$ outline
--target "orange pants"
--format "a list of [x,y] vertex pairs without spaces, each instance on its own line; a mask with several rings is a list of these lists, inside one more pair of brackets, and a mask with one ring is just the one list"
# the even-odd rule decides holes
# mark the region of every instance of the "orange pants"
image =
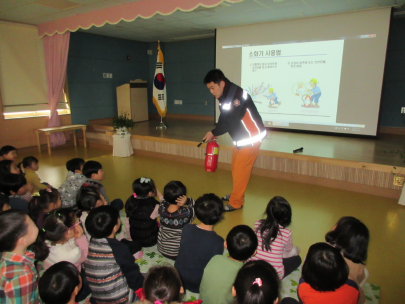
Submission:
[[237,209],[242,207],[244,203],[244,196],[250,177],[253,166],[258,155],[261,144],[260,140],[259,142],[254,143],[254,145],[238,149],[235,146],[233,150],[232,163],[232,170],[233,188],[229,202],[231,206]]

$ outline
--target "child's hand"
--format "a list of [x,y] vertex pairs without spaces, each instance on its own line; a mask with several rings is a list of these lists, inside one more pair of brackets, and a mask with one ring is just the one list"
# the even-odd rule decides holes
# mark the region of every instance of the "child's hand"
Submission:
[[158,197],[161,202],[163,200],[163,196],[161,192],[157,189],[156,190],[156,194]]
[[74,234],[76,239],[81,237],[82,236],[84,232],[83,229],[80,224],[74,227],[74,233],[76,234]]
[[187,197],[184,195],[182,196],[180,196],[176,201],[177,205],[179,206],[183,206],[187,201]]
[[108,203],[102,194],[100,192],[100,196],[102,203],[102,205],[108,205]]
[[34,191],[35,186],[31,183],[29,183],[27,184],[28,190],[29,193],[30,191],[31,195]]

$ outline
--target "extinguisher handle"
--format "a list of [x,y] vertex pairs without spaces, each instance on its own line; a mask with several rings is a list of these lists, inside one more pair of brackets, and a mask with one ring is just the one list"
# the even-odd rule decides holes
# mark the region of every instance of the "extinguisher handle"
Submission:
[[197,146],[198,147],[200,147],[202,144],[203,142],[204,144],[205,140],[204,138]]

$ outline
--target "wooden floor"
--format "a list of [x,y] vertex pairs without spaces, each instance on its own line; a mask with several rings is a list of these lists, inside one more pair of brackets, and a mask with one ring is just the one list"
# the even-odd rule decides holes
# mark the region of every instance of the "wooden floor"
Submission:
[[[310,245],[316,242],[324,241],[324,235],[336,222],[342,216],[349,215],[359,218],[370,228],[371,238],[367,266],[370,273],[369,282],[381,286],[381,304],[403,303],[405,296],[405,262],[403,257],[405,250],[405,207],[397,204],[397,200],[363,194],[259,176],[252,176],[246,194],[246,204],[242,210],[224,215],[224,219],[215,227],[215,231],[224,238],[232,227],[239,224],[246,224],[253,227],[255,221],[261,218],[269,199],[276,195],[284,196],[291,203],[293,214],[291,227],[294,244],[301,247],[301,257],[304,258]],[[168,162],[164,160],[147,157],[133,156],[126,158],[113,157],[111,152],[96,149],[79,147],[65,147],[63,148],[54,148],[51,157],[44,150],[41,155],[35,151],[28,154],[20,151],[19,159],[29,155],[35,155],[39,160],[40,168],[37,174],[45,181],[57,187],[64,181],[66,175],[65,162],[69,159],[76,157],[96,160],[102,163],[105,173],[104,185],[110,199],[119,197],[125,201],[131,194],[131,185],[134,179],[141,177],[152,177],[160,191],[169,180],[180,180],[187,186],[188,195],[196,199],[204,193],[211,192],[221,196],[230,192],[232,184],[230,170],[219,170],[215,173],[205,172],[203,167],[184,163]],[[296,134],[285,135],[273,132],[270,136],[269,144],[275,146],[286,137],[294,138]],[[147,132],[155,132],[153,122],[138,124],[135,130],[145,127]],[[190,129],[187,136],[195,136],[196,142],[203,137],[202,133],[196,134]],[[175,125],[168,124],[170,133],[176,133]],[[291,146],[284,149],[295,148],[301,146],[291,140]]]
[[[267,138],[264,139],[261,150],[289,153],[298,148],[304,147],[303,155],[351,161],[362,162],[401,167],[405,167],[404,160],[400,158],[399,154],[390,153],[405,148],[405,135],[392,135],[382,134],[378,139],[374,138],[358,138],[327,135],[296,133],[277,131],[269,131]],[[156,130],[159,120],[151,120],[137,123],[133,129],[131,134],[138,135],[180,140],[184,140],[200,142],[207,132],[216,127],[212,121],[202,120],[172,119],[164,119],[169,128],[165,130]],[[218,142],[220,145],[233,146],[232,140],[228,134],[218,137]]]

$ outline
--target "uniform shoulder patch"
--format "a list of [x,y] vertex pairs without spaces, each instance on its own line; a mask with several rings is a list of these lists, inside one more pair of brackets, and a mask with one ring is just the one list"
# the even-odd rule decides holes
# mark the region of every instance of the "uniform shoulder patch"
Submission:
[[234,107],[235,105],[236,107],[240,105],[240,103],[239,99],[235,99],[233,103],[234,103]]

